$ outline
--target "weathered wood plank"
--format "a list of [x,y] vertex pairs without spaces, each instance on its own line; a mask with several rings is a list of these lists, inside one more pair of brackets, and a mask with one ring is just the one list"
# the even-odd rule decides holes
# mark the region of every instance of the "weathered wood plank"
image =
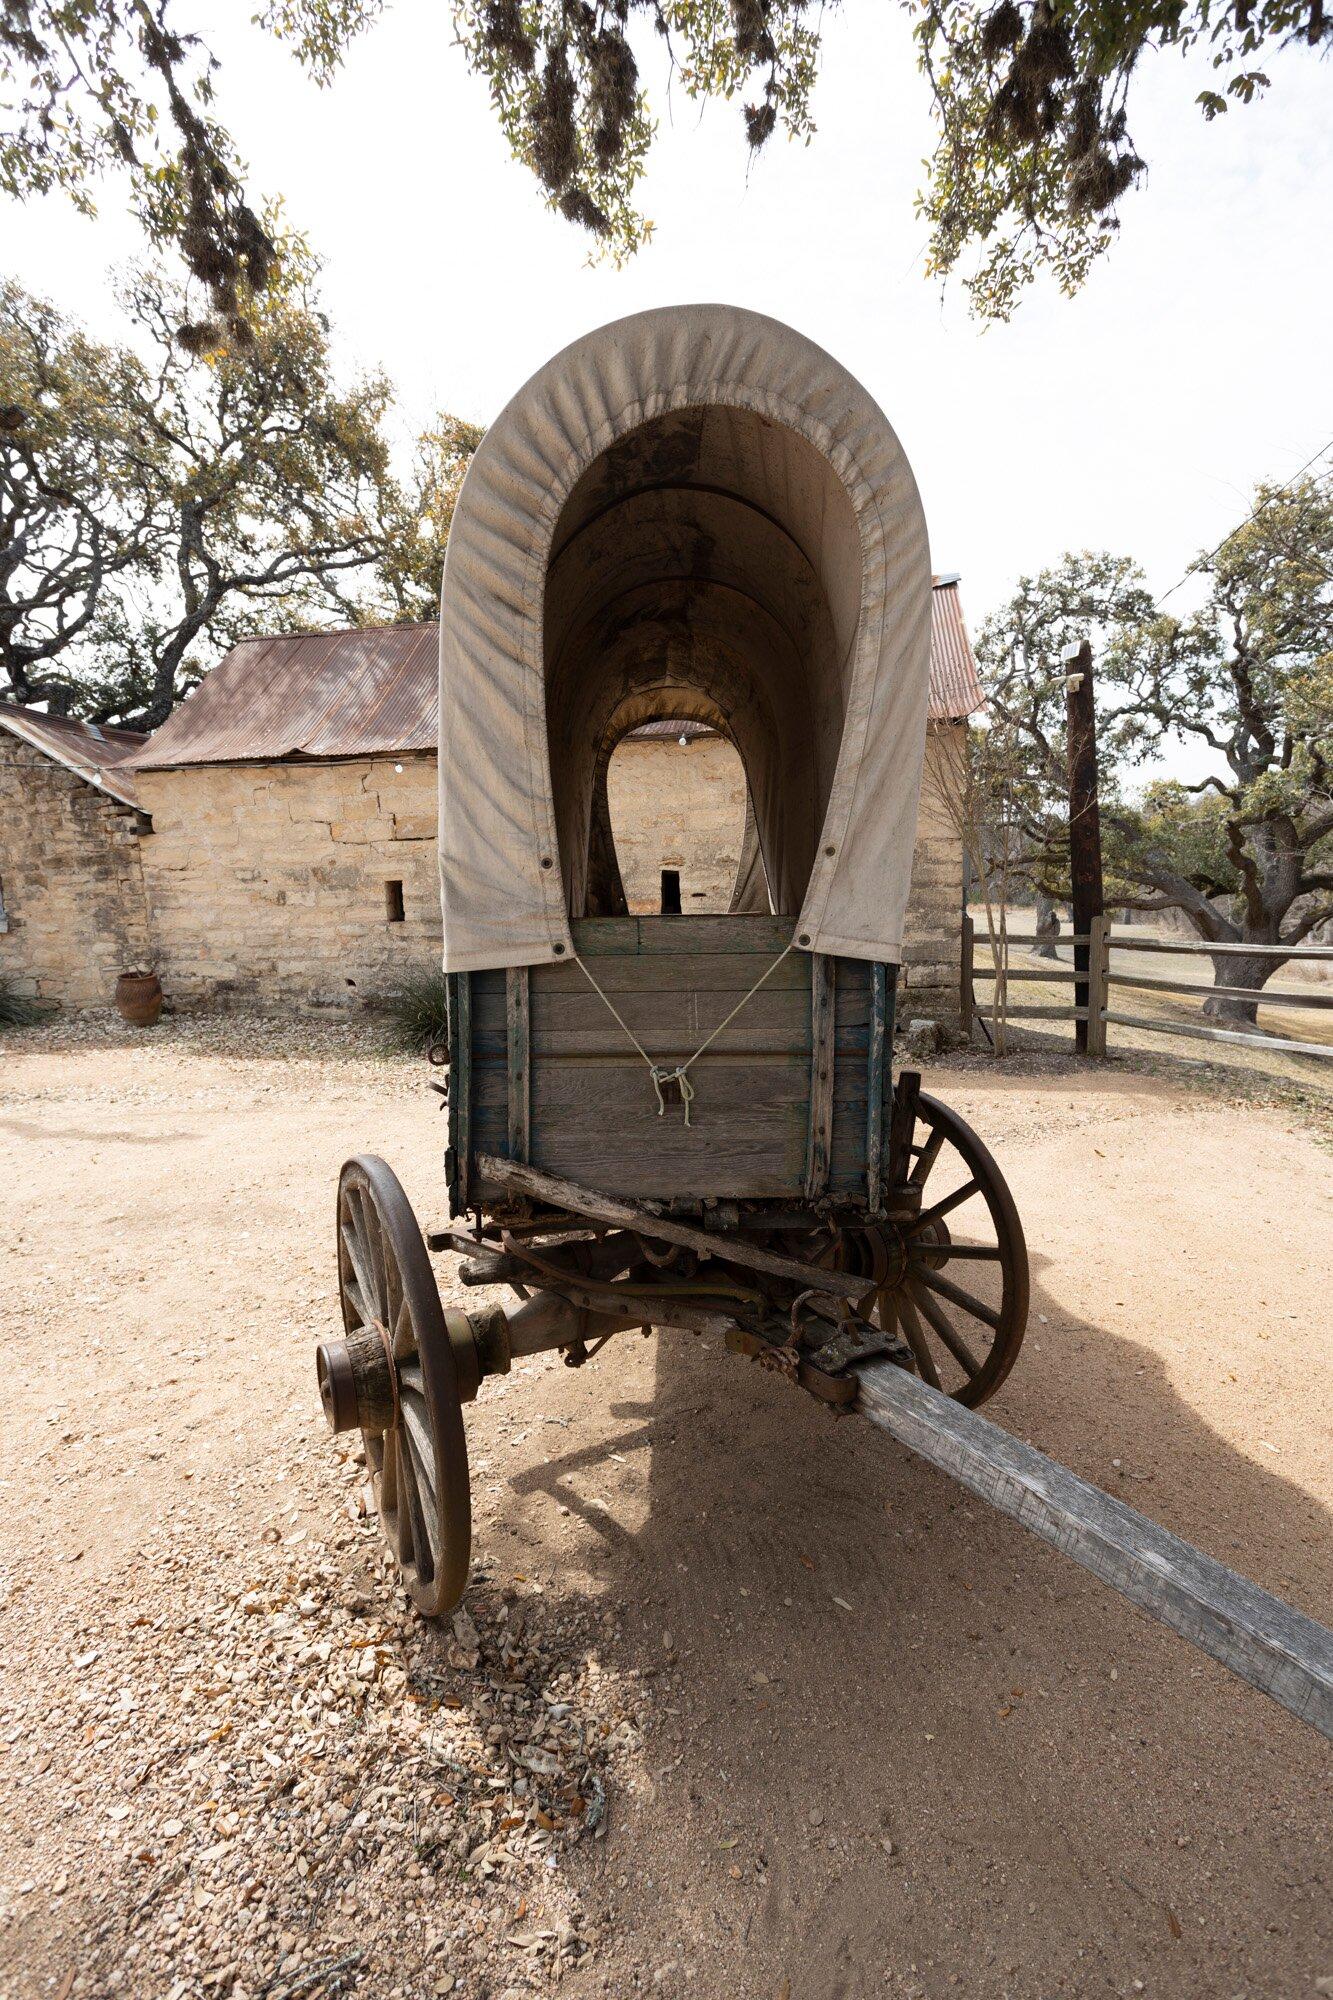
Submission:
[[472,1192],[472,1108],[473,1088],[471,974],[464,972],[456,975],[453,996],[457,1021],[451,1024],[450,1114],[458,1171],[459,1207],[455,1212],[464,1212],[470,1203]]
[[[605,1027],[587,1024],[577,1028],[552,1030],[544,1026],[530,1026],[531,1060],[584,1060],[634,1055],[632,1046],[609,1016],[603,1015]],[[809,1020],[800,1033],[781,1025],[771,1028],[743,1025],[743,1017],[712,1040],[703,1061],[723,1055],[735,1058],[747,1055],[762,1057],[800,1056],[808,1074],[810,1065]],[[704,1037],[698,1032],[651,1029],[643,1033],[635,1022],[633,1031],[656,1061],[671,1064],[692,1057]],[[508,1044],[507,1025],[498,1027],[473,1025],[473,1049],[478,1061],[504,1057]],[[864,1064],[867,1036],[866,1028],[836,1029],[833,1036],[834,1052]],[[864,1090],[863,1078],[858,1093]]]
[[[1049,967],[1040,969],[1008,967],[1006,974],[1006,982],[1073,983],[1081,977],[1072,966],[1053,964]],[[992,981],[997,977],[997,968],[990,965],[977,965],[974,976],[977,980]]]
[[[733,1010],[747,989],[713,990],[706,983],[667,988],[659,983],[648,987],[611,992],[617,1009],[636,1034],[670,1031],[694,1036],[696,1046]],[[581,991],[550,992],[537,980],[531,983],[531,1022],[534,1030],[616,1025],[602,997],[585,985]],[[809,1049],[809,975],[801,988],[765,986],[751,996],[736,1019],[735,1029],[746,1025],[791,1028],[803,1048]],[[838,1031],[858,1030],[864,1038],[870,1024],[870,997],[868,983],[858,992],[844,993],[844,961],[839,963],[833,1016]],[[503,1028],[506,1023],[504,991],[477,992],[474,985],[474,1023],[481,1028]]]
[[508,1151],[512,1159],[526,1161],[529,1156],[530,1092],[529,972],[526,967],[508,969],[506,980],[508,1103]]
[[768,1251],[733,1233],[723,1238],[674,1219],[656,1215],[596,1191],[523,1165],[490,1156],[478,1156],[478,1168],[484,1180],[518,1194],[568,1210],[611,1226],[638,1230],[655,1239],[680,1245],[712,1256],[724,1255],[729,1261],[829,1293],[860,1301],[869,1292],[866,1280],[823,1269]]
[[887,1011],[887,972],[883,964],[874,964],[871,974],[871,1009],[867,1047],[866,1120],[866,1156],[865,1163],[867,1206],[873,1214],[881,1205],[884,1079]]
[[859,1412],[933,1465],[1046,1541],[1296,1715],[1333,1739],[1333,1633],[1016,1438],[888,1362],[871,1362],[860,1370]]
[[[1053,1004],[1049,1005],[1006,1005],[1002,1010],[1005,1020],[1031,1019],[1087,1021],[1089,1009],[1085,1006]],[[1088,981],[1084,977],[1080,983],[1086,985]]]
[[1107,1009],[1104,1019],[1110,1023],[1134,1027],[1156,1033],[1234,1044],[1252,1049],[1281,1053],[1293,1053],[1328,1058],[1333,1056],[1333,1042],[1318,1043],[1281,1039],[1258,1032],[1249,1033],[1195,1025],[1157,1018],[1132,1016]]
[[[698,1091],[701,1078],[708,1085],[699,1102],[706,1098],[716,1107],[745,1104],[748,1085],[764,1093],[766,1102],[779,1103],[799,1114],[803,1137],[808,1123],[809,1054],[784,1049],[768,1052],[750,1050],[716,1053],[716,1044],[691,1065],[689,1074]],[[535,1121],[538,1092],[546,1090],[549,1102],[558,1099],[583,1114],[595,1115],[598,1103],[588,1093],[628,1085],[655,1117],[657,1107],[648,1066],[627,1043],[534,1066],[530,1073],[531,1120]],[[497,1101],[503,1106],[507,1095],[507,1046],[504,1036],[479,1037],[474,1029],[472,1041],[474,1089],[489,1077]],[[856,1107],[864,1116],[865,1094],[864,1047],[854,1052],[860,1058],[834,1073],[834,1105]]]
[[[709,953],[589,955],[589,966],[599,986],[608,993],[635,992],[702,991],[731,994],[731,1003],[754,985],[767,968],[763,956],[721,951]],[[532,994],[577,993],[597,998],[584,969],[569,961],[532,967]],[[763,991],[793,990],[808,994],[810,973],[806,954],[793,954],[772,967],[764,981]],[[670,924],[685,923],[687,919],[663,919]]]
[[[1131,936],[1110,938],[1107,945],[1113,950],[1175,953],[1210,956],[1254,956],[1333,963],[1333,946],[1275,946],[1239,943],[1210,943],[1194,940],[1175,940]],[[1061,944],[1069,943],[1069,939],[1060,939]]]
[[1311,987],[1304,992],[1281,991],[1226,985],[1213,985],[1149,976],[1109,972],[1106,979],[1109,985],[1162,991],[1200,998],[1231,998],[1252,999],[1262,1006],[1272,1005],[1314,1009],[1333,1008],[1333,992],[1320,992]]
[[907,1182],[913,1164],[910,1153],[917,1116],[921,1078],[918,1072],[904,1069],[898,1077],[891,1102],[888,1142],[887,1178],[890,1187],[899,1187]]
[[[775,958],[793,942],[792,920],[764,915],[715,915],[659,917],[594,918],[577,921],[572,927],[576,952],[582,957],[663,954],[673,956],[739,952]],[[793,959],[805,956],[793,952]]]
[[805,1186],[807,1199],[814,1200],[826,1189],[829,1175],[832,1133],[835,1071],[834,1028],[835,960],[817,953],[811,957],[810,1012],[811,1044],[809,1083],[808,1129]]

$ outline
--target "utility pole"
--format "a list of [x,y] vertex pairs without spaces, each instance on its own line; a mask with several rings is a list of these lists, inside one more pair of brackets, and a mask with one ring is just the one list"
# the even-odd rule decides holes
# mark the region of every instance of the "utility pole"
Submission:
[[[1091,644],[1086,640],[1065,650],[1062,659],[1065,670],[1072,918],[1075,937],[1088,939],[1095,920],[1103,916],[1103,881],[1099,808],[1096,727]],[[1088,1011],[1093,1003],[1089,978],[1089,944],[1075,944],[1075,1005]],[[1087,1054],[1090,1022],[1086,1018],[1075,1022],[1077,1052]],[[1094,1033],[1094,1046],[1101,1039]]]

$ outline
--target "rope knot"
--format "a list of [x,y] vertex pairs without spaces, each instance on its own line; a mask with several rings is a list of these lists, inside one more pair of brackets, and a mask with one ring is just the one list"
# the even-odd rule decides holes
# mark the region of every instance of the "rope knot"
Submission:
[[673,1083],[678,1084],[684,1109],[684,1125],[691,1126],[690,1105],[696,1094],[687,1074],[689,1064],[670,1069],[657,1065],[651,1065],[651,1075],[657,1098],[659,1118],[664,1115],[666,1106],[664,1087]]
[[655,1063],[582,958],[574,960],[649,1069],[657,1100],[659,1117],[664,1116],[666,1107],[663,1085],[674,1083],[679,1086],[684,1112],[684,1122],[687,1127],[691,1125],[690,1106],[696,1094],[687,1072],[737,1016],[794,948],[793,942],[779,954],[685,1063],[671,1067]]

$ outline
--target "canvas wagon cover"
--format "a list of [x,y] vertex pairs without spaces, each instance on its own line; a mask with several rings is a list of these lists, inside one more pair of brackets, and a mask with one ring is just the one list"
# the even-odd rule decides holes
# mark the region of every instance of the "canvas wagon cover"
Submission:
[[927,716],[931,578],[925,523],[914,479],[896,434],[867,392],[824,350],[780,322],[740,309],[707,304],[645,312],[604,327],[559,353],[522,388],[487,433],[467,473],[454,516],[445,565],[440,636],[440,859],[446,971],[530,964],[574,954],[570,920],[594,909],[587,851],[610,746],[632,725],[692,712],[727,729],[745,761],[771,897],[802,949],[898,963],[909,884]]

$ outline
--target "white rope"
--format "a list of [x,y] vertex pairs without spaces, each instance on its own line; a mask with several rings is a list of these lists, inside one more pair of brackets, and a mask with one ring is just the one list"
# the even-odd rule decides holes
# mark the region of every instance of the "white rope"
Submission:
[[647,1052],[581,957],[575,961],[648,1067],[657,1098],[659,1118],[664,1115],[666,1106],[663,1087],[673,1083],[679,1085],[684,1111],[684,1124],[691,1126],[690,1106],[696,1094],[687,1074],[690,1068],[740,1012],[794,948],[790,942],[684,1064],[672,1068],[657,1064]]

